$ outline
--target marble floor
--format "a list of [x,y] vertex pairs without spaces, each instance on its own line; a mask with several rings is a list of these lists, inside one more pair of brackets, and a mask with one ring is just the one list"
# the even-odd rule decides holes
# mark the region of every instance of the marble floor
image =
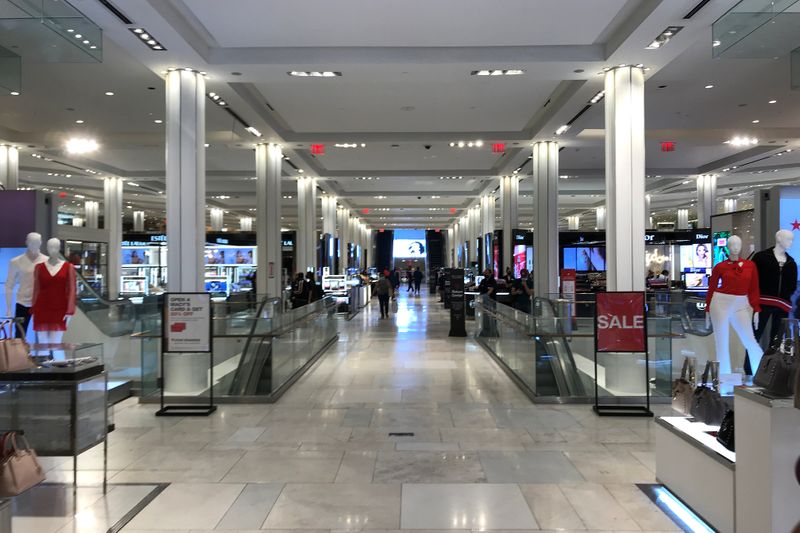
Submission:
[[[342,326],[340,340],[276,405],[224,405],[209,418],[155,418],[155,407],[130,400],[118,406],[110,449],[110,483],[170,483],[167,487],[123,529],[124,533],[188,533],[273,531],[428,530],[681,531],[635,484],[654,482],[654,428],[652,420],[599,418],[585,405],[533,405],[472,339],[448,339],[448,317],[433,297],[401,295],[399,313],[381,321],[376,303]],[[100,451],[82,457],[81,479],[88,483],[99,479]],[[50,461],[50,479],[69,478],[69,462]]]

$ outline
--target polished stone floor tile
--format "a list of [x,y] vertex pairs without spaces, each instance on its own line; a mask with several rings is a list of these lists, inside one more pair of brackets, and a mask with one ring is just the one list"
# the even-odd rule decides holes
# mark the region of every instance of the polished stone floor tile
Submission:
[[245,488],[243,484],[201,483],[175,483],[166,488],[163,492],[131,521],[129,525],[131,529],[198,529],[207,527],[211,524],[217,525]]
[[452,417],[449,409],[411,408],[376,408],[371,423],[371,427],[382,428],[386,427],[390,428],[395,427],[413,427],[422,428],[433,427],[437,428],[453,426]]
[[477,454],[468,452],[379,452],[375,466],[374,483],[481,483],[487,480],[480,463]]
[[567,499],[588,529],[593,530],[611,530],[640,531],[639,526],[631,516],[603,485],[597,484],[586,483],[578,485],[564,485],[560,487]]
[[568,451],[565,454],[587,481],[597,483],[655,483],[654,474],[649,470],[631,454],[627,452],[592,452]]
[[358,484],[288,484],[278,499],[262,527],[266,529],[337,529],[350,530],[373,529],[398,529],[400,525],[400,510],[401,500],[400,485]]
[[374,472],[377,455],[377,451],[349,451],[344,453],[340,466],[335,479],[335,483],[369,483],[373,481]]
[[238,497],[227,511],[215,529],[234,530],[259,529],[265,520],[269,512],[283,489],[284,484],[279,483],[275,484],[247,484]]
[[538,523],[543,529],[564,530],[585,530],[585,525],[557,484],[537,484],[535,485],[520,485],[521,490],[531,508]]
[[585,480],[569,460],[560,451],[537,451],[515,452],[481,451],[480,460],[487,479],[491,483],[538,483],[551,484],[580,482]]
[[328,483],[333,482],[339,469],[343,454],[339,452],[276,452],[271,451],[256,451],[248,452],[232,467],[224,478],[222,482],[273,483],[302,482],[313,482]]
[[461,529],[482,530],[505,529],[538,529],[538,526],[518,486],[513,484],[405,484],[403,488],[402,529]]

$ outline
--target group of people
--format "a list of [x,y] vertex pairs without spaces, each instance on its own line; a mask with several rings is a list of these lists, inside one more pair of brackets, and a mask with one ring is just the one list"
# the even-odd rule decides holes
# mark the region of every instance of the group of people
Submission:
[[301,272],[296,274],[291,286],[291,296],[292,308],[295,309],[311,303],[318,300],[322,299],[323,293],[321,286],[316,281],[314,272],[308,272],[304,274]]
[[[390,304],[390,300],[395,299],[398,290],[401,284],[401,280],[400,271],[396,268],[390,270],[386,267],[379,275],[379,279],[376,285],[376,291],[379,301],[381,315],[381,319],[389,317]],[[407,279],[408,287],[407,291],[417,295],[421,295],[421,285],[424,278],[424,275],[419,267],[414,270],[409,269],[407,273]]]
[[[529,271],[525,268],[521,269],[519,278],[516,278],[512,270],[508,268],[503,278],[507,287],[510,287],[510,292],[514,308],[527,313],[531,313],[531,305],[534,294],[534,288],[533,280]],[[498,284],[492,269],[488,268],[484,270],[484,276],[478,286],[478,292],[482,295],[487,295],[492,301],[497,299],[496,293],[498,288]]]

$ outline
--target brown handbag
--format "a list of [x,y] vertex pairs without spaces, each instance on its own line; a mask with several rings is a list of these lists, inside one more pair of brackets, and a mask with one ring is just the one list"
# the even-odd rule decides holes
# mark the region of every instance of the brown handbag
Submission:
[[[45,480],[45,473],[35,453],[29,446],[24,436],[20,436],[26,448],[22,449],[18,448],[16,439],[17,433],[12,431],[4,434],[2,438],[2,447],[3,457],[0,463],[0,497],[4,498],[16,496]],[[6,449],[10,442],[10,449]]]
[[685,357],[680,377],[673,382],[672,391],[672,405],[673,409],[687,416],[690,414],[692,398],[694,393],[695,373],[695,366],[693,358]]
[[33,360],[30,356],[30,351],[29,346],[24,338],[14,338],[9,335],[8,327],[9,323],[14,324],[18,327],[20,326],[12,321],[7,321],[0,324],[0,365],[0,372],[12,372],[32,368],[36,366]]

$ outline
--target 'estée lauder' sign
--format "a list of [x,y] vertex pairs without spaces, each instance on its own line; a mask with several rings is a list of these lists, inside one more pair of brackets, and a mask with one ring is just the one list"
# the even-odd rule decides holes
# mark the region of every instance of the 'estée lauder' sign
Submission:
[[647,352],[645,296],[643,292],[608,292],[606,293],[597,293],[596,306],[596,351],[601,353],[614,352]]

